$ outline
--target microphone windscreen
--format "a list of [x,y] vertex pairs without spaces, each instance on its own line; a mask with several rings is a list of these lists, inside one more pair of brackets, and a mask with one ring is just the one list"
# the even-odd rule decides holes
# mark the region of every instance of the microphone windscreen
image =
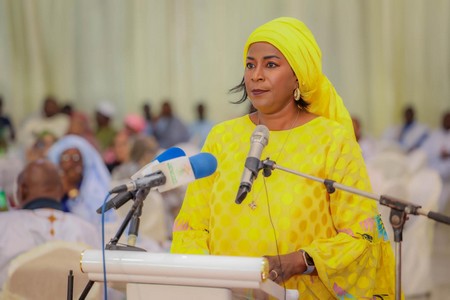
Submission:
[[176,147],[171,147],[157,156],[154,160],[155,161],[162,162],[175,158],[183,156],[186,156],[185,152],[180,148]]
[[195,178],[197,179],[209,176],[214,173],[217,168],[217,160],[212,154],[204,152],[197,154],[189,158]]
[[180,148],[176,147],[172,147],[168,149],[161,153],[156,157],[148,164],[143,167],[137,172],[130,177],[133,180],[137,180],[137,179],[153,173],[156,165],[163,162],[169,161],[173,159],[186,156],[185,152]]

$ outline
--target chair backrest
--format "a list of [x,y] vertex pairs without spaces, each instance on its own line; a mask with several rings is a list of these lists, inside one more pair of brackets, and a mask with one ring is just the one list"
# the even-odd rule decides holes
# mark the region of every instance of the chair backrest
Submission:
[[437,202],[440,196],[442,189],[443,184],[440,176],[438,172],[433,169],[429,168],[423,168],[412,175],[408,182],[408,186],[410,201],[421,206],[426,209],[436,211],[437,207]]
[[403,153],[389,152],[381,152],[374,156],[371,160],[367,162],[367,166],[369,173],[376,170],[376,171],[380,172],[384,179],[389,181],[389,180],[398,178],[403,177],[408,174],[407,156]]
[[[72,270],[74,278],[73,285],[73,295],[74,299],[78,299],[89,280],[87,274],[82,273],[80,269],[81,254],[83,250],[90,248],[89,246],[79,243],[60,241],[52,241],[36,247],[20,255],[11,261],[8,271],[8,277],[3,287],[2,295],[2,299],[67,299],[68,283],[68,279],[69,271]],[[100,292],[102,290],[94,285],[93,289],[89,293],[87,299],[101,299]]]
[[[431,291],[432,286],[432,272],[431,268],[432,260],[432,247],[434,238],[435,222],[425,216],[420,215],[416,216],[410,216],[406,222],[404,228],[403,236],[402,259],[403,288],[406,296],[424,294]],[[440,176],[435,170],[428,168],[417,169],[408,182],[408,192],[409,196],[406,200],[416,205],[420,205],[423,209],[436,211],[438,201],[442,188],[442,184]]]
[[428,161],[427,156],[425,151],[421,149],[416,149],[408,154],[406,159],[407,163],[408,171],[410,175],[410,176],[414,176],[415,173],[418,172],[423,169],[427,168],[428,164]]

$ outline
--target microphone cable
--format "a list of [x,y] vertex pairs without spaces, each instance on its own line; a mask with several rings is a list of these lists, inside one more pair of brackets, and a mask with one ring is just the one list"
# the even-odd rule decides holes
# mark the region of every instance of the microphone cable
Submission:
[[102,255],[103,269],[104,289],[104,299],[106,300],[108,299],[107,286],[106,270],[105,249],[105,210],[106,202],[109,197],[112,194],[108,192],[103,202],[101,214],[101,229],[102,249]]
[[271,213],[269,197],[267,186],[266,178],[267,177],[263,176],[263,182],[264,188],[266,195],[266,201],[267,205],[268,215],[273,231],[274,238],[275,242],[278,260],[280,267],[281,274],[280,275],[282,280],[284,292],[284,300],[286,300],[287,296],[286,286],[285,284],[283,267],[281,263],[280,251],[279,250],[278,242],[276,230],[273,221]]

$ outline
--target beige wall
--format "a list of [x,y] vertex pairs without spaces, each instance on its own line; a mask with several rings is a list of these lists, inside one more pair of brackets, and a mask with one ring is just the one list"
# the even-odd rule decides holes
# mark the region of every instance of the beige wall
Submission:
[[74,101],[76,108],[88,111],[94,107],[96,101],[108,99],[114,102],[120,111],[117,122],[128,112],[138,112],[143,101],[150,98],[156,112],[162,99],[168,96],[176,106],[176,112],[188,122],[194,118],[193,105],[200,99],[207,101],[209,106],[208,115],[217,122],[244,113],[248,107],[228,104],[235,98],[226,92],[242,78],[242,48],[248,34],[260,24],[278,16],[291,16],[299,18],[310,27],[322,49],[325,73],[335,85],[351,113],[360,116],[366,131],[378,134],[388,125],[399,121],[401,108],[407,103],[413,103],[418,111],[418,118],[431,126],[438,126],[443,109],[450,109],[450,1],[444,0],[341,0],[147,0],[41,0],[37,1],[17,0],[0,0],[0,92],[5,98],[5,109],[18,122],[39,108],[44,95],[51,92],[63,101]]

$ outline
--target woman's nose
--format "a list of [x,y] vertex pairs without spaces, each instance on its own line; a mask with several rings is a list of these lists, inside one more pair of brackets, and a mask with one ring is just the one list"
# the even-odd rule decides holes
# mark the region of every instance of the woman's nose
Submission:
[[258,66],[253,69],[252,80],[255,81],[263,80],[264,78],[264,76],[262,68]]

